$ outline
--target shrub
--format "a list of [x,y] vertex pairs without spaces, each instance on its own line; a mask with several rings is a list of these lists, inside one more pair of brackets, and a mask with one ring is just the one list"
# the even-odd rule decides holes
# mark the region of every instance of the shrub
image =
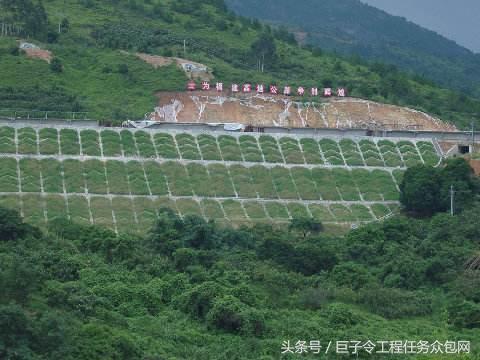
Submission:
[[50,68],[52,72],[59,73],[63,72],[63,66],[61,60],[57,58],[53,58],[50,64]]
[[414,292],[410,291],[375,286],[370,288],[365,288],[360,291],[358,301],[367,307],[370,311],[386,318],[391,319],[415,316],[421,316],[431,314],[432,310],[432,298],[423,292],[419,291]]
[[209,325],[230,333],[235,333],[251,334],[257,336],[261,336],[265,330],[265,321],[263,315],[258,311],[249,307],[233,296],[227,295],[215,301],[214,305],[207,315],[207,321]]
[[456,327],[461,328],[480,328],[480,305],[469,301],[462,301],[464,302],[451,304],[448,308],[448,322]]

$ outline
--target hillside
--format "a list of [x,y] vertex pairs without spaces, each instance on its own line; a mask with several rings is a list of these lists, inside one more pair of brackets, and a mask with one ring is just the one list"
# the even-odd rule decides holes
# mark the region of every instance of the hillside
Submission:
[[[155,94],[160,91],[178,91],[185,88],[187,76],[175,63],[157,68],[138,57],[136,53],[182,58],[208,66],[214,79],[227,83],[287,83],[293,86],[346,87],[351,96],[418,109],[452,122],[460,128],[468,127],[473,114],[480,113],[480,102],[438,87],[422,79],[414,78],[384,66],[368,66],[340,59],[333,55],[323,54],[299,47],[286,32],[275,30],[233,15],[226,11],[221,1],[206,0],[201,2],[177,1],[122,1],[114,2],[89,0],[75,1],[52,0],[44,3],[45,13],[35,6],[27,8],[34,16],[37,11],[44,15],[32,19],[44,19],[39,23],[14,14],[19,9],[0,3],[4,10],[1,21],[14,23],[16,31],[0,38],[0,105],[1,109],[44,110],[63,112],[88,112],[88,117],[118,123],[127,119],[140,119],[156,106]],[[52,62],[26,56],[22,51],[18,52],[16,39],[29,37],[29,41],[51,53]],[[27,0],[21,4],[39,4],[34,0]],[[263,65],[263,72],[259,70],[259,60]]]
[[[353,347],[344,350],[352,355],[355,347],[359,358],[388,359],[394,350],[397,359],[478,359],[480,297],[478,269],[465,270],[464,265],[478,250],[480,208],[476,208],[456,217],[440,214],[431,219],[418,220],[401,217],[361,228],[341,238],[322,234],[317,226],[309,230],[300,224],[281,230],[266,226],[236,230],[208,223],[197,217],[180,218],[166,209],[160,209],[158,222],[146,236],[118,235],[98,227],[80,225],[58,220],[44,233],[23,223],[17,214],[0,209],[0,284],[0,358],[5,359],[119,360],[170,359],[208,360],[281,359],[337,359],[344,343]],[[441,356],[438,351],[449,352]]]
[[437,34],[399,17],[389,15],[383,11],[356,0],[309,0],[298,2],[286,0],[268,0],[264,1],[246,0],[226,0],[227,5],[238,14],[263,20],[276,25],[284,25],[297,33],[302,42],[318,46],[323,49],[351,56],[358,56],[371,61],[378,61],[395,65],[402,69],[424,76],[444,86],[462,91],[480,98],[480,56]]
[[318,128],[337,128],[341,129],[356,128],[395,130],[409,130],[456,131],[454,126],[424,113],[407,108],[383,104],[365,100],[351,98],[331,99],[324,99],[314,102],[304,102],[283,96],[264,94],[232,94],[227,93],[220,95],[215,91],[198,91],[194,92],[158,92],[159,104],[148,117],[157,121],[214,123],[231,122],[257,126],[307,127]]

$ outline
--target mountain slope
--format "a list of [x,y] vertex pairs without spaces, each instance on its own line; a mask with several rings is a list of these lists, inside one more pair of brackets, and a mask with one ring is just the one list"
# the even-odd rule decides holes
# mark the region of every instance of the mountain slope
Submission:
[[[135,56],[136,52],[158,55],[182,57],[208,66],[216,80],[229,84],[246,82],[310,87],[315,86],[347,87],[351,96],[413,108],[434,114],[443,119],[452,121],[460,128],[468,126],[473,115],[480,112],[480,101],[440,88],[423,79],[411,77],[390,67],[381,65],[369,66],[343,60],[333,54],[323,54],[299,47],[286,32],[268,27],[230,14],[220,0],[205,0],[193,3],[189,1],[139,1],[53,0],[44,3],[45,11],[37,0],[26,0],[20,3],[5,0],[0,2],[1,12],[0,18],[5,22],[11,21],[20,31],[14,36],[0,36],[0,108],[70,111],[87,111],[90,118],[118,121],[141,118],[156,106],[155,93],[159,91],[178,91],[184,89],[187,79],[185,73],[174,64],[156,68]],[[50,65],[44,60],[27,57],[17,50],[16,38],[28,38],[37,45],[50,51],[55,60]],[[32,4],[26,10],[32,17],[15,15],[16,8],[7,4]],[[258,60],[264,61],[263,72],[258,70]],[[46,14],[48,20],[38,22]]]
[[299,2],[292,2],[288,0],[267,0],[263,1],[247,0],[226,0],[227,4],[236,12],[242,15],[257,18],[278,24],[284,24],[294,30],[308,33],[305,42],[330,50],[334,50],[340,53],[359,55],[369,60],[386,62],[427,77],[443,85],[480,96],[480,56],[433,32],[425,29],[400,17],[392,16],[380,10],[356,0],[306,0]]

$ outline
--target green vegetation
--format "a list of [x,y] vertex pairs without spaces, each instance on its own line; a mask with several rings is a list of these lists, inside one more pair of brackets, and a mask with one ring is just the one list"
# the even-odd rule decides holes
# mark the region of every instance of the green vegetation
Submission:
[[462,158],[448,160],[443,166],[436,168],[425,165],[421,165],[407,169],[400,185],[400,201],[407,211],[422,216],[430,216],[436,213],[451,209],[451,192],[453,189],[454,203],[453,212],[460,212],[471,205],[476,199],[480,193],[480,181],[474,175],[472,169],[469,164]]
[[31,128],[23,128],[18,131],[17,137],[18,135],[18,153],[23,154],[38,154],[37,139],[37,134],[35,130]]
[[0,127],[0,153],[16,153],[15,138],[15,129],[14,129],[10,127]]
[[80,155],[80,145],[77,130],[69,129],[61,129],[60,132],[60,137],[61,153],[64,155]]
[[101,154],[99,135],[97,131],[93,130],[82,130],[80,133],[81,143],[83,155],[96,156],[100,156]]
[[56,129],[44,128],[39,131],[39,148],[40,154],[49,155],[54,155],[59,153],[59,148],[58,133]]
[[302,154],[302,152],[298,143],[296,139],[284,137],[279,140],[279,141],[286,163],[300,164],[304,164],[305,160]]
[[168,134],[158,133],[154,135],[155,144],[157,151],[160,157],[171,159],[179,158],[179,156],[172,136]]
[[239,140],[240,148],[243,155],[243,160],[251,162],[262,162],[263,160],[262,152],[259,147],[256,138],[252,136],[246,135],[240,135]]
[[200,160],[201,158],[195,137],[189,134],[180,134],[175,137],[181,154],[182,158],[193,160]]
[[[450,88],[474,94],[478,97],[480,93],[480,82],[479,59],[474,53],[436,33],[425,29],[401,17],[391,15],[365,3],[349,0],[342,0],[325,2],[319,1],[308,1],[295,5],[287,0],[258,2],[253,0],[225,0],[228,6],[239,14],[283,26],[278,30],[288,40],[286,28],[305,33],[305,46],[312,48],[313,52],[324,56],[325,50],[346,55],[351,58],[353,63],[361,64],[363,59],[374,62],[382,62],[395,65],[408,72],[419,74],[415,78],[422,83],[429,83],[422,76]],[[399,74],[394,66],[383,66],[377,63],[368,64],[369,70],[383,76],[380,87],[382,95],[393,85],[398,88],[398,94],[408,95],[409,91],[404,74]],[[338,76],[346,71],[343,66],[336,66]],[[374,89],[364,88],[365,95]],[[311,47],[319,45],[322,49]]]
[[[412,76],[381,64],[366,64],[356,59],[343,59],[334,54],[328,54],[308,46],[300,46],[285,29],[272,27],[234,15],[227,11],[222,1],[205,0],[195,6],[169,1],[120,0],[116,1],[82,0],[65,7],[61,0],[42,2],[24,0],[17,6],[15,1],[3,1],[1,5],[2,21],[19,27],[20,34],[0,38],[1,67],[0,106],[4,109],[49,110],[52,116],[82,111],[88,112],[87,117],[118,123],[122,120],[143,118],[146,113],[152,111],[158,100],[154,93],[161,91],[180,91],[184,88],[187,77],[175,64],[155,68],[134,55],[137,51],[154,55],[186,57],[190,60],[206,64],[216,78],[226,83],[248,79],[253,83],[287,83],[293,86],[346,86],[352,96],[413,107],[430,112],[452,121],[461,127],[470,122],[472,114],[479,113],[480,101],[443,89],[418,76]],[[22,35],[43,48],[52,51],[54,59],[51,64],[39,59],[29,58],[14,48],[16,35]],[[473,87],[471,78],[465,79],[465,71],[445,72],[445,66],[451,70],[451,61],[439,60],[435,56],[428,58],[436,64],[420,70],[423,75],[429,69],[450,74],[446,84],[461,82],[463,89]],[[477,62],[469,60],[458,69],[476,69]],[[410,49],[406,54],[395,52],[395,59],[413,58]],[[419,45],[411,38],[417,38],[410,33],[408,44]],[[314,15],[315,23],[319,23],[318,16],[327,12]],[[186,55],[182,50],[186,39]],[[452,58],[464,56],[458,52]]]

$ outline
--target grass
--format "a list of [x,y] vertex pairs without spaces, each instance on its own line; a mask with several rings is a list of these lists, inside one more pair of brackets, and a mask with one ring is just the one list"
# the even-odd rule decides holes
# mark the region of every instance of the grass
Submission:
[[214,189],[217,197],[235,197],[235,190],[227,168],[221,164],[208,164],[208,169],[210,176],[211,185]]
[[101,197],[92,197],[90,200],[90,209],[92,213],[94,224],[106,227],[112,229],[114,228],[113,223],[112,210],[112,206],[109,199]]
[[53,159],[44,159],[40,161],[42,175],[43,181],[43,186],[44,192],[51,193],[63,193],[63,188],[62,165],[58,160],[51,158]]
[[271,169],[271,174],[275,188],[279,198],[284,199],[299,199],[299,196],[296,190],[296,187],[292,179],[289,169],[278,166]]
[[305,205],[304,205],[300,203],[288,203],[287,206],[289,212],[291,217],[296,218],[294,217],[301,218],[305,218],[309,217],[308,211]]
[[400,154],[395,144],[388,140],[380,140],[377,144],[383,157],[385,161],[385,165],[389,167],[400,167],[405,166],[400,156]]
[[379,151],[375,143],[369,140],[361,140],[359,143],[359,147],[362,153],[365,160],[365,164],[368,166],[378,166],[382,167],[386,165],[385,164]]
[[129,157],[134,157],[138,156],[138,153],[137,148],[135,142],[134,136],[132,132],[128,130],[122,130],[120,133],[120,140],[123,153],[124,156]]
[[135,161],[130,161],[125,165],[126,167],[127,173],[130,191],[134,195],[150,195],[146,180],[142,163]]
[[218,137],[218,142],[222,156],[225,161],[242,161],[242,155],[240,147],[237,141],[234,137],[226,135],[222,135]]
[[338,144],[334,140],[328,139],[321,139],[319,143],[324,156],[328,164],[335,165],[345,165],[345,164],[342,158]]
[[58,130],[51,128],[41,128],[38,133],[39,141],[39,148],[40,154],[49,155],[55,155],[59,153]]
[[308,207],[314,219],[318,220],[322,222],[333,222],[335,221],[335,217],[331,214],[327,207],[327,206],[316,204],[310,204]]
[[271,136],[263,135],[259,137],[259,143],[264,156],[266,162],[275,163],[284,163],[284,160],[280,152],[278,144],[275,138]]
[[161,165],[161,169],[165,174],[167,178],[168,185],[172,195],[179,196],[192,196],[193,194],[192,185],[186,169],[182,164],[175,162],[170,161]]
[[296,139],[287,137],[282,137],[279,141],[280,146],[286,163],[297,164],[304,164],[305,160],[302,151],[298,142]]
[[97,131],[93,130],[84,130],[80,132],[80,136],[82,145],[82,149],[83,155],[96,156],[101,156],[100,144],[99,139],[99,135]]
[[244,211],[240,202],[233,200],[226,200],[222,202],[222,206],[224,210],[227,217],[231,220],[241,220],[246,219],[246,215]]
[[0,206],[7,208],[17,210],[20,214],[21,209],[20,198],[20,196],[16,195],[4,195],[0,196]]
[[166,197],[160,197],[156,199],[153,202],[155,209],[169,208],[170,209],[176,213],[178,214],[178,210],[175,202],[173,199]]
[[356,185],[352,176],[352,172],[348,170],[336,168],[332,170],[332,174],[334,178],[337,187],[340,192],[341,196],[344,201],[357,201],[361,200],[360,195],[357,189]]
[[374,204],[370,207],[375,216],[379,219],[389,214],[392,211],[386,205],[382,204]]
[[229,171],[236,190],[239,196],[240,197],[249,198],[253,198],[257,197],[256,188],[251,176],[249,168],[247,168],[241,165],[233,165],[229,167]]
[[67,218],[68,214],[65,199],[63,196],[55,195],[48,195],[45,199],[46,204],[47,214],[48,221],[50,221],[61,218]]
[[158,154],[160,157],[168,159],[173,159],[180,158],[173,138],[171,135],[164,133],[155,133],[154,136],[154,140]]
[[422,163],[421,158],[415,146],[415,145],[408,141],[400,141],[396,144],[399,150],[402,155],[404,162],[407,167],[411,167]]
[[16,153],[15,136],[15,129],[10,127],[7,127],[3,126],[5,127],[0,127],[0,153]]
[[138,221],[138,228],[140,233],[145,233],[149,231],[157,220],[157,216],[155,204],[152,199],[146,198],[135,198],[133,202],[134,208],[136,212]]
[[316,183],[318,192],[320,193],[322,200],[327,200],[332,201],[341,200],[340,192],[338,192],[333,174],[330,169],[314,168],[312,171],[312,178]]
[[271,199],[277,199],[278,197],[273,181],[270,169],[264,167],[259,165],[249,168],[253,184],[254,184],[256,192],[257,192],[260,198]]
[[266,215],[265,210],[261,203],[253,201],[248,201],[250,202],[244,202],[243,204],[245,211],[250,219],[265,219]]
[[365,201],[398,201],[399,194],[397,189],[390,174],[383,170],[376,170],[370,171],[363,169],[354,169],[352,172],[355,182],[360,190]]
[[398,186],[402,183],[405,172],[404,170],[397,170],[397,169],[392,172],[392,173],[396,181]]
[[216,187],[212,186],[212,181],[207,171],[206,167],[200,164],[194,163],[190,163],[186,165],[189,176],[191,180],[192,187],[196,195],[200,196],[211,197],[215,196]]
[[82,196],[69,196],[68,199],[69,211],[71,220],[78,223],[86,225],[90,225],[90,217],[88,203],[86,198]]
[[296,185],[296,188],[301,199],[306,200],[319,200],[320,196],[318,191],[316,187],[315,181],[313,179],[311,170],[306,168],[300,167],[295,167],[290,170],[293,179]]
[[289,214],[287,209],[285,205],[281,203],[277,202],[267,202],[265,204],[264,203],[267,214],[273,219],[280,220],[285,220],[289,218]]
[[72,129],[60,129],[60,135],[61,153],[64,155],[80,155],[80,145],[79,141],[78,132]]
[[[28,158],[19,160],[20,174],[20,179],[22,186],[22,192],[41,192],[41,187],[40,176],[41,166],[40,161],[35,159],[26,159]],[[5,189],[4,185],[2,185],[2,189]]]
[[195,137],[189,134],[180,134],[175,136],[182,158],[192,160],[200,160],[201,158]]
[[201,205],[203,209],[205,215],[207,219],[222,219],[224,218],[224,214],[222,209],[218,201],[214,200],[206,199],[201,200]]
[[303,155],[307,164],[323,164],[324,162],[320,153],[320,148],[318,143],[316,140],[308,138],[304,138],[300,140],[300,143],[303,151]]
[[367,201],[382,201],[383,197],[380,192],[380,190],[374,184],[375,180],[373,177],[371,172],[365,169],[352,169],[352,175],[354,180],[361,193],[364,200]]
[[100,134],[101,138],[103,151],[103,155],[112,157],[121,156],[122,154],[120,135],[116,132],[111,130],[103,130]]
[[138,231],[137,224],[135,221],[135,218],[133,210],[133,203],[130,199],[122,197],[114,197],[112,200],[112,207],[114,211],[117,229],[119,232],[128,233],[133,233]]
[[148,161],[144,163],[144,167],[147,178],[153,196],[154,195],[168,195],[168,190],[167,181],[165,173],[162,168],[159,164],[153,161]]
[[262,153],[258,145],[256,138],[252,136],[248,135],[243,135],[239,137],[239,142],[241,151],[245,160],[251,162],[262,162],[263,158]]
[[337,221],[342,222],[348,222],[355,221],[357,220],[355,216],[352,212],[349,207],[339,204],[334,204],[330,205],[330,210],[335,217],[336,217]]
[[30,128],[22,128],[17,130],[18,146],[18,154],[38,154],[37,141],[37,134],[34,129]]
[[392,176],[387,172],[383,170],[373,170],[371,174],[373,179],[371,184],[376,187],[381,194],[382,194],[385,201],[399,201],[399,193],[394,183]]
[[213,136],[205,134],[202,134],[197,137],[198,144],[200,148],[203,160],[214,160],[221,161],[222,159],[219,147],[218,146],[216,138]]
[[18,186],[17,161],[15,159],[5,158],[0,158],[0,188],[2,192],[15,192],[19,191]]
[[420,141],[416,143],[416,144],[424,161],[426,165],[433,166],[437,165],[440,160],[440,158],[437,153],[432,143],[424,141]]
[[361,154],[356,142],[352,140],[348,139],[342,139],[339,144],[343,154],[345,161],[348,166],[363,166],[365,165]]
[[40,195],[33,194],[30,194],[22,196],[24,217],[27,222],[33,225],[43,227],[45,224],[44,205],[45,203],[43,199]]
[[85,186],[84,163],[77,160],[68,159],[63,161],[63,169],[64,173],[65,185],[67,193],[85,193]]
[[108,184],[109,189],[111,194],[129,194],[130,192],[129,188],[127,171],[126,167],[124,163],[119,161],[106,161],[106,168]]
[[358,221],[369,221],[373,220],[373,219],[372,215],[367,207],[363,205],[357,204],[352,204],[350,207],[352,214]]
[[105,174],[104,163],[98,160],[88,160],[84,162],[84,169],[88,192],[92,194],[107,194],[107,186]]
[[202,216],[202,211],[198,202],[192,199],[179,199],[176,201],[176,205],[179,211],[182,216],[193,215]]
[[152,140],[151,134],[144,131],[136,131],[134,134],[135,139],[138,150],[139,156],[146,158],[156,158],[157,154],[154,146]]

